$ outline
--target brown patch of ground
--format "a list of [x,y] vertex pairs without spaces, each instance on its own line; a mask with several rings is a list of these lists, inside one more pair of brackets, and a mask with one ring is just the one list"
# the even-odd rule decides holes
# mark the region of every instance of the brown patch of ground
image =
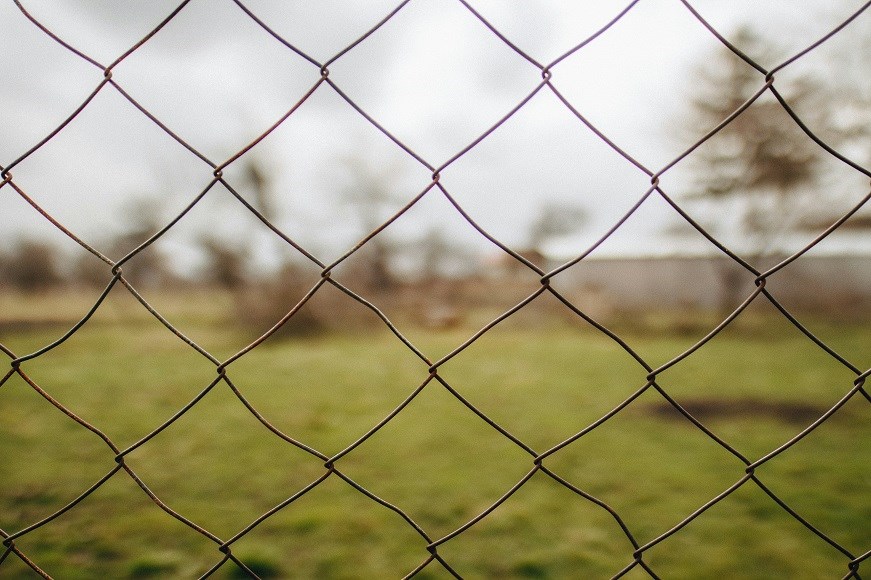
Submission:
[[0,320],[0,335],[32,331],[38,331],[48,329],[52,329],[60,327],[70,327],[75,321],[72,322],[58,319],[54,320],[46,320],[38,319],[31,320]]
[[[723,399],[703,398],[685,399],[678,401],[683,408],[699,421],[720,420],[751,417],[777,420],[791,424],[806,425],[817,419],[828,411],[828,407],[809,403],[793,401],[775,401],[752,398]],[[669,402],[663,400],[642,406],[644,413],[664,419],[686,420]]]

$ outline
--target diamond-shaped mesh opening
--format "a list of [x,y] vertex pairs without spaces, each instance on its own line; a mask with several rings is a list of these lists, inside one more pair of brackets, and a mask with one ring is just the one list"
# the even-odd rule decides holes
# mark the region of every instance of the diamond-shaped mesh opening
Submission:
[[[36,28],[32,26],[13,4],[0,9],[0,19],[19,30],[16,35],[4,34],[0,42],[0,48],[5,56],[6,75],[4,85],[13,87],[18,97],[4,103],[4,114],[0,124],[4,129],[4,138],[0,146],[0,163],[7,164],[37,143],[72,113],[99,85],[102,75],[97,68],[61,47]],[[46,62],[52,62],[57,68],[57,75],[52,75],[50,79],[32,72],[40,69]],[[26,124],[20,124],[13,121],[24,116],[32,120]]]
[[217,544],[159,508],[124,470],[119,470],[80,502],[48,524],[30,531],[14,540],[17,547],[38,566],[52,577],[91,576],[106,572],[117,577],[147,577],[151,575],[201,574],[208,569],[211,553],[216,552]]
[[[2,468],[2,519],[0,527],[8,533],[14,533],[51,515],[75,499],[114,467],[114,453],[99,436],[82,428],[54,406],[21,376],[14,374],[0,388],[0,408],[4,446]],[[27,375],[44,392],[51,391],[51,385],[37,383]],[[59,471],[57,465],[67,465],[67,469]]]
[[[793,444],[758,467],[756,473],[765,486],[803,519],[838,544],[855,555],[861,553],[871,540],[868,528],[858,523],[867,517],[867,506],[863,506],[863,498],[869,495],[869,482],[864,468],[868,463],[868,448],[862,442],[867,440],[870,431],[867,399],[860,393],[856,393],[819,426],[805,434]],[[845,385],[845,396],[852,390]],[[833,494],[826,490],[837,490]]]
[[[747,456],[754,459],[789,439],[822,415],[841,398],[855,379],[856,373],[821,349],[806,336],[783,319],[764,297],[759,297],[738,319],[689,356],[662,372],[656,379],[678,403],[687,404],[687,410]],[[764,363],[759,362],[758,354],[760,347],[776,354]]]
[[[336,462],[337,467],[373,493],[403,510],[434,540],[455,530],[483,511],[521,478],[532,464],[531,455],[487,424],[436,380],[431,380],[404,409],[357,447],[350,450]],[[461,382],[450,387],[462,394],[463,386]],[[420,449],[427,449],[426,454],[419,454]]]
[[[699,180],[688,189],[699,203],[687,206],[687,213],[735,253],[755,265],[761,262],[763,257],[780,252],[790,254],[800,249],[825,227],[813,223],[816,214],[808,210],[819,197],[820,189],[837,182],[840,174],[851,180],[852,171],[837,163],[810,141],[773,95],[766,92],[719,132],[703,143],[683,162],[699,171]],[[832,222],[849,208],[849,202],[841,202],[835,197],[831,207],[825,209],[832,211]],[[818,171],[822,174],[819,182],[802,174],[811,175]],[[764,82],[751,82],[753,91],[764,87]],[[779,175],[771,167],[782,167],[785,174]],[[843,190],[856,195],[855,185]],[[712,119],[708,122],[713,126],[723,119]],[[739,97],[739,103],[753,94]],[[803,102],[798,95],[796,107]],[[806,103],[813,97],[804,97]]]
[[393,0],[374,0],[349,11],[342,0],[325,0],[315,5],[301,3],[290,6],[277,6],[267,0],[245,1],[245,6],[279,36],[289,42],[297,49],[321,62],[325,62],[350,45],[398,6]]
[[[29,195],[23,190],[15,191],[10,184],[4,188],[0,197],[0,228],[3,245],[0,249],[0,311],[0,342],[19,357],[32,352],[65,333],[89,311],[111,279],[110,265],[86,249],[43,217],[38,209],[24,199]],[[58,281],[66,278],[76,284],[84,274],[83,265],[93,266],[98,273],[99,287],[77,287],[74,293],[58,287]]]
[[[338,474],[333,474],[301,495],[288,496],[289,502],[231,544],[232,552],[247,565],[274,569],[277,576],[326,577],[359,576],[382,577],[401,577],[415,568],[427,555],[425,547],[427,542],[400,514],[361,492]],[[236,567],[228,562],[227,569]]]
[[[231,390],[222,379],[209,390],[205,384],[195,405],[179,409],[164,428],[152,437],[143,439],[125,450],[125,461],[155,494],[171,508],[225,539],[285,498],[302,488],[323,471],[323,462],[315,455],[266,426]],[[236,449],[247,449],[232,461],[232,471],[227,471],[223,457]],[[234,482],[232,490],[223,489],[229,480]]]
[[[68,328],[56,328],[40,348],[40,352],[51,345],[56,345],[49,350],[20,364],[21,368],[65,407],[105,433],[118,445],[130,444],[156,427],[181,407],[215,376],[213,363],[174,334],[170,332],[121,286],[116,284],[91,317],[65,341],[56,343],[70,332]],[[30,356],[32,352],[21,352],[19,356]],[[119,413],[120,408],[129,411],[129,415]],[[40,331],[37,336],[46,337],[45,331]]]
[[669,529],[706,501],[739,479],[744,473],[744,463],[674,409],[662,412],[671,415],[668,425],[644,412],[644,408],[663,399],[651,386],[627,407],[601,424],[592,423],[579,430],[574,441],[552,453],[544,462],[553,472],[613,508],[620,516],[639,543],[648,542]]
[[[850,558],[827,543],[790,516],[752,482],[749,481],[704,512],[665,541],[645,552],[645,558],[659,575],[677,577],[697,574],[724,577],[759,578],[786,577],[808,575],[816,576],[839,575],[845,573]],[[699,562],[688,556],[701,548],[707,545],[705,561]],[[755,546],[754,539],[760,536],[767,538],[762,546]],[[735,553],[744,554],[743,558],[734,558]]]
[[[755,291],[755,275],[730,257],[720,254],[706,237],[675,213],[674,208],[655,191],[649,190],[647,197],[641,191],[632,204],[627,204],[619,221],[599,227],[585,240],[572,242],[568,258],[562,257],[552,271],[551,285],[566,301],[615,333],[651,365],[662,362],[659,349],[688,349],[718,325]],[[677,221],[651,239],[646,234],[650,223],[673,218]]]
[[[331,79],[368,114],[434,165],[447,161],[453,154],[473,141],[530,92],[541,79],[536,69],[498,39],[481,32],[487,30],[461,4],[440,0],[429,4],[409,3],[392,19],[355,48],[330,65]],[[354,73],[368,62],[382,63],[377,84]],[[517,81],[505,85],[489,71],[495,68],[508,71]],[[414,136],[414,130],[421,118],[426,119],[423,135]],[[471,114],[472,105],[484,106],[488,114]],[[409,27],[424,22],[416,34],[407,34]],[[420,90],[427,91],[428,99],[419,99]]]
[[[540,274],[535,269],[546,265],[535,252],[513,250],[494,239],[488,239],[456,209],[448,191],[435,186],[423,191],[423,197],[384,229],[342,260],[334,269],[334,279],[378,308],[415,342],[427,340],[434,331],[474,332],[541,289]],[[438,357],[447,354],[446,350],[429,350],[427,354]]]
[[[174,0],[158,0],[147,4],[136,5],[123,10],[114,6],[106,7],[84,6],[73,14],[66,13],[60,5],[42,2],[22,3],[29,14],[74,48],[104,65],[109,64],[155,28],[172,13],[179,3]],[[20,11],[14,10],[10,13],[22,18]],[[101,29],[103,34],[93,34],[95,28]],[[99,73],[99,69],[93,68],[93,72]],[[63,50],[60,46],[54,45],[59,50]]]
[[[668,141],[669,134],[661,129],[678,124],[678,120],[671,115],[669,103],[686,97],[672,87],[682,85],[678,71],[664,66],[674,53],[668,48],[671,43],[691,43],[702,51],[716,47],[716,41],[707,34],[680,4],[657,1],[636,4],[618,21],[596,38],[554,66],[553,84],[568,102],[603,133],[643,164],[654,170],[675,157]],[[656,103],[654,109],[661,112],[654,115],[645,112],[649,103]],[[625,6],[613,6],[613,17]],[[690,55],[681,54],[678,58],[690,59]]]
[[[278,124],[257,142],[251,134],[251,143],[236,142],[239,150],[232,155],[246,152],[222,169],[226,182],[240,193],[274,225],[324,259],[337,259],[352,245],[391,217],[430,184],[432,171],[399,147],[361,115],[329,86],[321,85],[286,116],[278,116],[270,121]],[[260,192],[252,182],[252,169],[260,174]]]
[[[562,103],[546,86],[483,141],[445,169],[442,181],[445,187],[470,216],[492,235],[512,248],[564,255],[573,247],[590,244],[618,219],[649,187],[649,177],[602,140]],[[547,227],[560,213],[576,218]],[[495,197],[501,201],[497,205],[487,201]]]
[[[467,577],[565,577],[580,575],[591,577],[606,577],[614,574],[625,565],[632,545],[613,516],[607,510],[542,472],[538,472],[493,511],[465,532],[440,546],[439,550],[458,572]],[[477,557],[482,550],[497,556],[484,563]]]
[[[196,193],[196,170],[208,176],[208,167],[137,110],[111,86],[104,86],[80,113],[62,130],[13,168],[13,179],[29,196],[54,218],[84,238],[98,243],[109,234],[124,234],[130,229],[141,228],[149,222],[150,214],[175,215],[183,209],[187,192]],[[130,213],[139,214],[132,220]]]
[[469,400],[489,416],[538,452],[543,452],[604,415],[632,393],[648,372],[621,345],[599,331],[547,292],[519,311],[497,325],[439,367],[439,373],[449,381],[463,386]]
[[867,323],[871,314],[871,304],[863,295],[861,288],[866,287],[869,281],[867,269],[852,255],[836,253],[842,241],[849,242],[856,238],[859,232],[845,232],[844,238],[839,240],[827,238],[800,258],[789,263],[768,277],[766,287],[784,311],[795,317],[802,326],[850,364],[863,368],[868,366],[867,348],[862,347],[867,343]]
[[[206,157],[228,156],[241,144],[267,128],[305,94],[320,77],[316,68],[275,41],[233,3],[223,3],[214,6],[192,1],[148,42],[119,64],[113,78],[128,93],[172,130],[197,148],[203,143]],[[256,90],[260,96],[256,109],[244,106],[246,92]],[[200,62],[195,56],[206,50],[211,56]],[[227,34],[232,34],[237,41],[226,43]],[[207,19],[211,25],[204,28],[200,24]],[[187,53],[191,58],[178,58]]]
[[328,284],[321,287],[308,302],[289,319],[266,343],[246,353],[227,367],[228,375],[251,403],[279,429],[326,454],[337,453],[363,435],[405,399],[427,375],[427,364],[397,340],[395,336],[373,312],[355,300]]
[[[171,256],[170,264],[180,277],[190,280],[201,280],[219,287],[237,288],[246,280],[269,276],[291,261],[307,265],[312,260],[304,255],[305,247],[294,241],[299,225],[292,225],[285,231],[277,227],[271,229],[263,222],[272,209],[262,203],[256,188],[244,180],[222,181],[202,180],[203,188],[189,196],[188,201],[193,206],[177,220],[147,251],[157,249]],[[161,229],[170,223],[160,223]],[[135,263],[131,263],[130,269],[135,268]]]

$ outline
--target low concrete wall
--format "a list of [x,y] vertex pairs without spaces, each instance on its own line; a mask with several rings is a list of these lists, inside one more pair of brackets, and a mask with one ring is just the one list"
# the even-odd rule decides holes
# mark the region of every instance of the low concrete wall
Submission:
[[[554,286],[570,295],[604,296],[617,308],[680,307],[713,308],[719,306],[728,294],[726,281],[731,276],[738,290],[736,296],[747,297],[753,290],[755,276],[727,258],[701,257],[664,257],[660,258],[617,258],[585,260],[559,275],[554,281]],[[768,278],[767,289],[787,307],[829,309],[834,308],[871,307],[871,256],[830,256],[822,257],[804,256]]]

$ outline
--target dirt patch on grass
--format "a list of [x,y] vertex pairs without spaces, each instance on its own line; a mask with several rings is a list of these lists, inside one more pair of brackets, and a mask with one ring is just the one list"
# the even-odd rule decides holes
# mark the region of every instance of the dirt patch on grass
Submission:
[[31,320],[0,320],[0,335],[46,330],[47,329],[51,330],[57,328],[69,327],[76,322],[58,319],[44,319],[33,319]]
[[[793,401],[775,401],[752,398],[724,399],[709,398],[682,399],[679,402],[684,409],[697,419],[703,422],[713,420],[725,420],[737,418],[757,418],[778,420],[789,424],[806,425],[814,421],[828,411],[828,407],[809,403]],[[641,410],[646,414],[668,420],[686,420],[668,401],[663,401],[644,405]]]

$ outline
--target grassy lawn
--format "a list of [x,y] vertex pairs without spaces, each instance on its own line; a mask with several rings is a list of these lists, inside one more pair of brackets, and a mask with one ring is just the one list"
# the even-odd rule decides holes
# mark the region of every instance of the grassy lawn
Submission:
[[[217,383],[216,365],[173,335],[120,288],[70,340],[20,366],[32,382],[126,451],[206,390],[199,402],[164,430],[124,455],[125,464],[166,506],[226,542],[263,514],[326,475],[322,482],[231,543],[232,553],[263,577],[316,578],[400,578],[428,559],[427,540],[399,515],[354,488],[350,481],[403,511],[433,541],[441,540],[483,512],[534,469],[533,454],[548,451],[584,430],[646,385],[648,371],[618,344],[579,320],[530,323],[534,316],[505,321],[438,367],[438,379],[429,380],[428,366],[385,328],[266,342],[230,364]],[[463,578],[609,578],[633,562],[634,547],[615,517],[556,478],[612,507],[639,546],[649,543],[744,477],[746,464],[673,409],[655,388],[650,386],[620,413],[547,457],[521,488],[474,526],[438,546],[438,554]],[[656,374],[657,385],[748,461],[756,461],[800,432],[850,391],[857,376],[761,303],[688,358]],[[165,513],[123,469],[69,511],[14,540],[17,548],[55,578],[129,578],[198,577],[222,560],[217,543]],[[670,537],[644,551],[643,560],[661,578],[841,578],[851,559],[810,531],[774,502],[757,482],[750,480]],[[58,511],[115,468],[115,454],[103,440],[55,408],[18,374],[11,375],[0,388],[0,530],[11,535]],[[757,480],[810,523],[856,557],[871,549],[871,408],[860,392],[810,435],[755,470]],[[93,301],[92,297],[21,299],[0,298],[0,343],[20,357],[58,339]],[[216,313],[227,301],[194,295],[156,305],[180,330],[221,361],[239,351],[254,335]],[[618,325],[619,336],[653,369],[668,363],[703,337],[712,326]],[[807,325],[853,365],[865,371],[871,364],[871,327],[814,320]],[[400,327],[432,363],[440,359],[476,332],[473,327],[439,331]],[[38,577],[13,553],[0,562],[1,578]],[[369,438],[343,453],[424,384],[407,406]],[[271,432],[240,400],[239,395],[278,431],[313,450],[302,450]],[[451,389],[516,439],[515,443],[466,407]],[[450,578],[439,562],[431,562],[417,577]],[[246,576],[229,561],[214,574],[220,579]],[[650,577],[638,566],[626,578]],[[339,455],[330,473],[323,458]]]

